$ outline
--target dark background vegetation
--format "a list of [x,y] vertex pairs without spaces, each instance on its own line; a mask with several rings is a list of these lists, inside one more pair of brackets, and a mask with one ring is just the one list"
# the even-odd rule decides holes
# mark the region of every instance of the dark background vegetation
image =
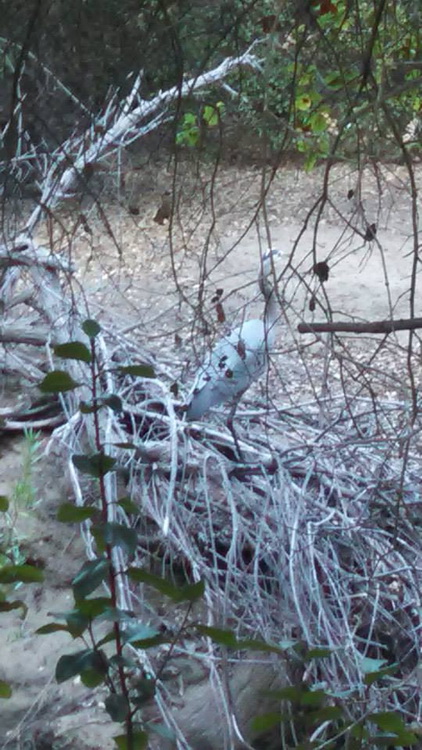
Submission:
[[[224,114],[218,133],[226,145],[257,154],[258,147],[274,160],[283,152],[302,154],[308,167],[331,152],[344,159],[356,156],[401,158],[399,135],[420,109],[421,60],[421,7],[416,0],[371,3],[367,0],[299,0],[289,3],[234,0],[225,2],[99,1],[36,0],[32,2],[1,3],[1,117],[4,124],[20,101],[27,135],[40,148],[56,147],[74,128],[83,129],[100,111],[112,89],[127,93],[136,74],[142,70],[142,95],[147,98],[217,65],[224,57],[240,54],[254,41],[259,40],[253,52],[262,58],[262,76],[241,69],[233,75],[232,85],[240,95],[234,98],[226,91],[209,89],[193,100],[180,101],[174,109],[176,132],[187,110],[200,119],[204,105],[224,104]],[[9,127],[2,151],[8,158],[15,156],[19,125],[15,111],[13,127]],[[216,130],[208,129],[208,149],[215,148]],[[195,145],[206,145],[205,127]]]

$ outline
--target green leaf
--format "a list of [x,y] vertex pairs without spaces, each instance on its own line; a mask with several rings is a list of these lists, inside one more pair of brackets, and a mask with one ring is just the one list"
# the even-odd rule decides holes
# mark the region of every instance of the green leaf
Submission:
[[118,607],[108,606],[98,617],[99,621],[106,621],[130,623],[134,621],[134,613],[129,610],[125,610]]
[[3,699],[9,699],[12,695],[12,690],[10,686],[6,681],[0,680],[0,698]]
[[327,699],[327,694],[325,691],[318,689],[314,690],[303,690],[300,697],[300,701],[302,705],[307,706],[322,706]]
[[120,397],[114,394],[110,394],[110,395],[104,398],[103,401],[104,405],[108,406],[114,413],[120,413],[123,409],[122,401]]
[[101,684],[105,682],[105,674],[101,672],[94,669],[85,670],[80,674],[82,683],[89,688],[94,688]]
[[6,565],[0,568],[0,583],[9,584],[19,582],[27,583],[40,582],[44,581],[44,574],[42,570],[31,565],[24,564],[20,565]]
[[334,90],[338,90],[342,89],[344,85],[344,79],[340,76],[338,72],[330,73],[325,77],[325,85]]
[[97,558],[97,559],[84,563],[81,569],[72,582],[75,599],[84,599],[98,587],[109,575],[109,561],[104,558]]
[[56,666],[55,674],[57,682],[61,683],[77,675],[80,675],[84,672],[91,669],[102,671],[106,668],[107,660],[104,653],[90,649],[86,649],[81,651],[61,656]]
[[112,601],[111,597],[92,597],[94,598],[84,599],[78,602],[77,608],[83,615],[92,619],[98,617],[108,610],[112,607]]
[[179,603],[187,601],[192,603],[202,598],[204,594],[205,590],[205,582],[201,580],[195,583],[184,585],[177,589],[177,592],[173,598],[173,600]]
[[185,586],[176,586],[165,579],[152,574],[141,568],[132,567],[128,569],[128,574],[131,579],[136,582],[144,583],[154,588],[174,601],[178,603],[185,601],[195,601],[203,595],[204,589],[204,582],[200,581],[194,584]]
[[306,172],[311,172],[314,167],[316,163],[318,160],[318,154],[314,153],[311,153],[307,155],[307,156],[304,163],[304,168]]
[[114,629],[110,631],[104,637],[97,642],[97,647],[98,647],[102,646],[110,642],[115,642],[115,633]]
[[185,134],[185,138],[188,145],[192,146],[192,147],[197,145],[199,141],[199,137],[200,133],[199,128],[200,127],[194,126],[193,127],[186,131]]
[[130,709],[128,702],[125,696],[121,694],[111,693],[105,700],[105,707],[110,716],[113,721],[119,722],[123,722],[126,718]]
[[91,363],[92,360],[91,353],[87,347],[82,343],[78,341],[74,341],[58,345],[54,348],[54,353],[61,358],[82,361],[86,363]]
[[203,119],[206,124],[210,127],[214,127],[218,124],[219,120],[219,116],[217,107],[206,105],[203,112]]
[[389,676],[394,674],[397,670],[399,666],[397,662],[394,664],[390,665],[379,670],[366,674],[364,678],[364,683],[367,685],[371,685],[379,679],[382,679]]
[[[67,624],[69,632],[73,638],[77,638],[82,636],[82,635],[87,629],[91,621],[90,617],[82,613],[79,608],[75,608],[67,613],[65,617]],[[78,601],[78,606],[80,603]]]
[[7,497],[8,496],[0,495],[0,512],[7,512],[9,507],[9,501]]
[[[362,743],[363,740],[370,740],[370,734],[367,728],[365,728],[362,723],[360,723],[350,727],[349,732],[350,736],[358,739]],[[359,749],[362,744],[358,745]]]
[[40,390],[45,393],[58,393],[73,390],[80,385],[65,371],[59,370],[54,370],[46,375],[45,377],[39,385]]
[[110,597],[96,597],[89,599],[79,599],[74,609],[60,614],[56,614],[57,618],[66,619],[68,631],[73,638],[80,637],[92,621],[111,608],[112,604]]
[[144,625],[132,620],[132,622],[127,625],[123,635],[123,639],[125,643],[130,643],[137,648],[146,649],[165,643],[170,642],[170,638],[165,636],[157,630],[146,625]]
[[289,649],[292,645],[296,645],[294,641],[287,643],[284,645],[279,645],[268,643],[264,641],[257,639],[241,639],[237,641],[236,646],[239,649],[243,649],[259,651],[284,655],[285,651]]
[[100,333],[101,329],[100,325],[96,321],[91,319],[88,319],[83,322],[82,327],[83,332],[90,338],[93,339]]
[[136,648],[144,650],[150,649],[165,643],[169,643],[172,641],[167,637],[161,634],[154,637],[150,638],[135,640],[131,641],[131,644]]
[[128,514],[134,514],[138,515],[140,511],[139,506],[128,497],[124,497],[119,500],[117,504]]
[[312,104],[312,100],[309,96],[305,95],[302,95],[297,98],[295,102],[296,109],[300,111],[305,111],[309,110]]
[[343,709],[339,706],[323,706],[317,710],[309,713],[306,718],[308,723],[313,724],[318,723],[322,723],[326,721],[335,721],[341,718],[343,714]]
[[118,735],[113,738],[117,746],[118,750],[145,750],[148,746],[148,733],[141,731],[137,731],[133,733],[131,745],[129,749],[127,735]]
[[251,723],[251,728],[255,731],[261,733],[271,729],[280,724],[282,718],[280,712],[271,712],[258,716],[254,717]]
[[138,640],[145,640],[149,639],[154,638],[160,634],[158,630],[148,625],[144,625],[141,623],[136,622],[132,625],[127,625],[123,633],[123,639],[125,643],[131,643]]
[[235,635],[232,631],[203,625],[200,624],[195,627],[200,633],[211,638],[215,642],[239,650],[253,650],[279,654],[283,655],[290,645],[285,648],[257,639],[237,639]]
[[52,633],[60,631],[69,632],[68,626],[66,625],[58,624],[54,623],[50,623],[40,627],[34,632],[39,635],[43,635]]
[[131,695],[131,703],[137,707],[141,707],[152,698],[153,698],[156,692],[156,681],[150,678],[139,678],[133,685],[133,690],[136,691],[136,695]]
[[236,648],[238,644],[238,640],[232,631],[203,625],[198,625],[197,628],[198,632],[209,637],[213,642],[221,644],[229,647]]
[[309,119],[309,123],[312,129],[312,132],[317,133],[325,132],[328,127],[328,121],[322,112],[315,112]]
[[137,549],[138,538],[136,530],[115,522],[110,522],[105,524],[98,524],[92,527],[91,531],[101,551],[104,551],[107,544],[113,547],[120,547],[129,555],[133,554]]
[[133,364],[135,365],[122,366],[118,368],[119,372],[122,374],[126,374],[138,377],[149,378],[155,378],[155,372],[153,367],[147,364]]
[[80,401],[79,406],[79,408],[82,414],[92,414],[98,412],[101,407],[101,404],[97,402],[95,405],[91,402],[84,401]]
[[368,721],[372,722],[378,726],[382,730],[395,733],[400,733],[407,730],[404,721],[397,712],[388,711],[386,712],[381,712],[370,714],[366,717]]
[[11,611],[15,609],[22,609],[22,613],[21,616],[22,618],[26,617],[28,609],[27,605],[23,601],[19,600],[15,600],[11,601],[9,600],[0,601],[0,612],[6,612]]
[[197,117],[189,113],[184,118],[183,125],[176,135],[176,144],[181,145],[196,146],[199,141],[200,130],[197,124]]
[[102,452],[101,452],[87,456],[83,454],[74,454],[72,457],[72,461],[74,465],[80,472],[98,478],[105,475],[107,473],[112,470],[116,463],[116,459]]
[[74,505],[73,503],[65,502],[60,505],[57,514],[57,521],[64,523],[80,523],[92,517],[96,512],[96,508],[79,507]]

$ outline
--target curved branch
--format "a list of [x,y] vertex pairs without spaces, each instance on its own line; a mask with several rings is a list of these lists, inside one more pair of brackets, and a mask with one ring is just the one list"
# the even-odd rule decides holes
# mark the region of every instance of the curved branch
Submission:
[[[92,145],[87,149],[81,148],[79,154],[72,164],[65,169],[58,181],[54,179],[57,173],[57,165],[53,165],[52,172],[49,176],[44,187],[42,201],[48,205],[52,205],[59,200],[66,197],[73,189],[86,166],[95,164],[112,148],[118,144],[132,132],[136,134],[136,139],[146,132],[159,126],[166,117],[166,108],[179,99],[187,96],[202,88],[220,83],[235,69],[242,66],[260,70],[260,62],[256,56],[251,53],[253,45],[240,56],[227,58],[215,68],[200,75],[184,80],[182,84],[174,86],[165,91],[161,91],[150,100],[139,100],[139,104],[133,110],[123,104],[119,111],[120,113],[114,123],[106,130],[97,135],[90,131]],[[70,141],[61,148],[62,159],[68,163],[69,159],[68,153],[73,152]],[[28,222],[28,227],[33,228],[35,212]],[[84,144],[86,140],[85,135],[79,144]],[[141,123],[150,120],[142,129]]]

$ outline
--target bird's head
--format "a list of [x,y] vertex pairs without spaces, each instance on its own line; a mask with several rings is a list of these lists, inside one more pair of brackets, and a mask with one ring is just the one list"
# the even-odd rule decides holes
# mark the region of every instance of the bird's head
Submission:
[[279,250],[275,249],[268,248],[266,252],[262,255],[261,260],[261,264],[264,270],[267,266],[270,270],[272,266],[281,256],[281,252]]

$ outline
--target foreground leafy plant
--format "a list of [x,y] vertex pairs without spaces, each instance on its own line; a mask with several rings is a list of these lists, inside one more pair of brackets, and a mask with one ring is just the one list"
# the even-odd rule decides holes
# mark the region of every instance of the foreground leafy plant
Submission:
[[[362,657],[361,667],[363,682],[359,689],[337,692],[325,686],[299,683],[269,693],[275,699],[281,702],[283,707],[281,712],[272,712],[255,717],[252,723],[254,729],[259,732],[265,732],[284,724],[287,732],[293,722],[295,737],[300,738],[299,748],[321,748],[344,747],[350,750],[365,750],[369,747],[385,746],[390,747],[410,747],[420,742],[412,728],[408,726],[399,711],[382,711],[370,712],[365,708],[368,704],[368,691],[374,682],[381,680],[387,685],[389,679],[394,693],[394,675],[397,671],[398,665],[388,665],[385,660],[373,659]],[[330,649],[304,649],[298,644],[295,649],[298,653],[303,652],[301,657],[304,663],[328,657],[331,653]],[[361,705],[361,716],[356,720],[356,705]],[[396,690],[399,699],[400,691],[398,684]]]
[[[6,496],[0,495],[0,513],[6,516],[5,528],[6,532],[2,537],[0,544],[0,613],[6,613],[17,609],[22,611],[22,617],[26,617],[27,605],[20,599],[10,599],[10,592],[15,590],[19,585],[27,583],[39,583],[43,581],[44,577],[43,571],[32,564],[28,564],[20,550],[19,544],[15,542],[9,532],[11,522],[9,515],[10,505],[9,500]],[[12,687],[4,680],[0,680],[0,699],[9,699],[12,695]]]
[[[103,393],[101,387],[102,372],[97,354],[97,338],[101,329],[95,321],[89,320],[82,327],[89,340],[89,345],[76,341],[55,347],[56,356],[81,362],[89,367],[91,399],[80,403],[80,411],[94,422],[94,450],[85,454],[73,455],[75,469],[97,481],[99,501],[98,506],[76,507],[70,503],[63,503],[58,510],[57,519],[63,523],[89,523],[89,530],[96,542],[96,557],[84,563],[72,583],[74,602],[73,608],[59,617],[65,622],[47,624],[38,630],[39,635],[60,631],[68,632],[71,637],[83,639],[84,649],[61,656],[56,666],[56,679],[60,683],[78,676],[86,687],[94,688],[103,684],[109,692],[104,704],[112,720],[122,724],[125,732],[115,737],[116,746],[121,750],[136,750],[147,747],[149,730],[168,735],[170,730],[158,724],[150,725],[142,719],[141,710],[145,703],[153,697],[164,663],[154,678],[140,669],[138,662],[130,656],[129,647],[147,649],[163,643],[170,643],[169,652],[189,623],[189,617],[193,603],[202,596],[204,589],[203,583],[177,587],[134,566],[121,570],[116,563],[115,549],[120,548],[128,562],[134,559],[137,545],[137,532],[124,524],[116,522],[106,494],[105,479],[107,474],[115,469],[115,459],[105,448],[101,438],[100,414],[102,410],[109,408],[119,412],[122,407],[119,396]],[[136,582],[146,583],[179,604],[187,603],[187,611],[178,632],[170,636],[136,621],[133,612],[118,607],[117,578],[126,575]],[[40,386],[42,392],[59,393],[77,389],[79,385],[65,370],[55,370],[46,376]],[[154,377],[154,370],[148,365],[138,364],[116,368],[122,376]],[[126,497],[119,501],[126,513],[139,513],[139,509]],[[97,635],[97,625],[104,629],[104,623],[109,624],[108,632]],[[96,591],[105,586],[107,595]]]

